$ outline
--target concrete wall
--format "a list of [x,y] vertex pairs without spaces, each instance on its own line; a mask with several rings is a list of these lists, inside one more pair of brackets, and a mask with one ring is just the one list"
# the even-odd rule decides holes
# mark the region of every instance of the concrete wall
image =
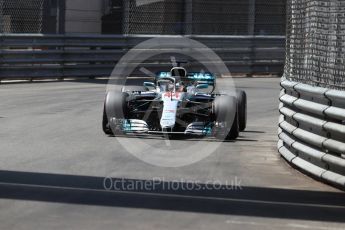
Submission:
[[65,28],[65,33],[89,33],[100,34],[101,32],[102,24],[101,19],[103,15],[104,11],[104,0],[66,0]]

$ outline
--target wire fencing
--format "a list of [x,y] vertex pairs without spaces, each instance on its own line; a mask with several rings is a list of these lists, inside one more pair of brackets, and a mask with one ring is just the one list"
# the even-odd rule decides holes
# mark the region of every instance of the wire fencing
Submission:
[[285,23],[286,5],[284,0],[211,0],[163,0],[159,1],[147,0],[129,0],[124,3],[125,18],[124,23],[124,32],[127,34],[185,34],[208,35],[285,35]]
[[43,6],[44,0],[0,0],[0,33],[42,33],[43,13]]
[[305,83],[311,85],[341,90],[345,90],[345,35],[344,31],[345,27],[345,1],[337,0],[288,0],[287,9],[287,51],[286,58],[285,77],[290,80]]
[[63,33],[64,29],[65,4],[67,0],[0,0],[0,33],[39,33],[50,34]]
[[116,34],[146,34],[151,35],[155,34],[166,35],[285,35],[286,4],[285,0],[199,0],[84,0],[85,4],[80,5],[81,1],[66,0],[0,0],[0,32],[5,33],[87,33],[91,31],[95,33]]

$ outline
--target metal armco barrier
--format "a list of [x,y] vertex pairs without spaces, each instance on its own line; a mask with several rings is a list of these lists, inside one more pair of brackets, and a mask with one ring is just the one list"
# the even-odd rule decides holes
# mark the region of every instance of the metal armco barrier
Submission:
[[[9,79],[63,78],[68,77],[98,77],[109,76],[115,65],[128,50],[134,47],[138,44],[153,37],[154,36],[137,35],[133,36],[91,35],[53,35],[31,34],[0,34],[0,80]],[[187,37],[199,41],[214,50],[228,66],[231,73],[261,74],[266,73],[279,74],[283,72],[284,59],[285,53],[285,37],[279,36],[189,36]],[[171,61],[170,57],[156,56],[141,65],[160,69],[171,66]],[[167,37],[173,38],[173,36],[160,36]],[[193,63],[192,59],[187,61]]]
[[283,79],[281,83],[282,89],[280,100],[280,111],[281,115],[279,125],[279,143],[278,145],[279,151],[284,158],[299,168],[317,177],[330,183],[340,186],[345,187],[345,91],[330,90],[325,88],[315,87],[300,83],[290,81]]

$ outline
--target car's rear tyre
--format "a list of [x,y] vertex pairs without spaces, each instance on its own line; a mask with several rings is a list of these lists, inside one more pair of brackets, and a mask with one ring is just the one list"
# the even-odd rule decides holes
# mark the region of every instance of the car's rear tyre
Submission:
[[107,93],[105,101],[103,115],[102,128],[105,134],[110,135],[114,135],[118,133],[116,129],[115,131],[115,126],[111,120],[126,119],[127,119],[129,111],[128,110],[128,105],[127,100],[129,96],[127,93],[120,93],[111,91]]
[[220,140],[232,140],[236,139],[239,135],[239,130],[238,109],[238,105],[237,100],[235,97],[227,96],[220,96],[215,99],[214,104],[214,112],[216,124],[217,122],[221,127],[216,134],[216,138]]
[[238,103],[238,111],[239,129],[240,131],[244,131],[246,129],[247,123],[247,96],[245,92],[241,90],[237,90],[236,93],[236,95]]

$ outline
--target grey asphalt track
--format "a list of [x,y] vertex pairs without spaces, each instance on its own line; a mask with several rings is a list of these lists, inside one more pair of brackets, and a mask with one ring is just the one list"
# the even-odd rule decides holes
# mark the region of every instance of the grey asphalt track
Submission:
[[[248,94],[248,128],[237,141],[222,143],[212,155],[201,161],[189,166],[174,168],[157,167],[143,162],[130,154],[120,145],[118,139],[104,135],[101,129],[102,110],[107,81],[100,80],[23,84],[8,84],[0,85],[0,229],[6,230],[71,229],[245,229],[345,229],[345,197],[343,193],[334,188],[318,182],[291,168],[277,153],[277,138],[279,79],[273,78],[261,78],[245,79],[235,79],[236,86],[245,90]],[[165,181],[152,190],[139,188],[117,191],[106,191],[103,187],[104,177],[132,179],[126,182],[141,184],[159,180]],[[166,140],[158,137],[144,139],[151,147],[142,150],[147,154]],[[178,145],[182,150],[194,143],[194,139],[172,140],[172,145]],[[216,188],[198,189],[183,189],[182,187],[211,183],[222,184]],[[171,181],[179,185],[177,189],[166,189],[165,185],[171,185]],[[237,181],[237,189],[223,186]],[[220,79],[218,83],[224,85],[228,84],[229,79]],[[127,138],[133,145],[137,145],[137,138]],[[207,145],[211,146],[219,143],[207,140]],[[170,154],[166,151],[161,154]]]

